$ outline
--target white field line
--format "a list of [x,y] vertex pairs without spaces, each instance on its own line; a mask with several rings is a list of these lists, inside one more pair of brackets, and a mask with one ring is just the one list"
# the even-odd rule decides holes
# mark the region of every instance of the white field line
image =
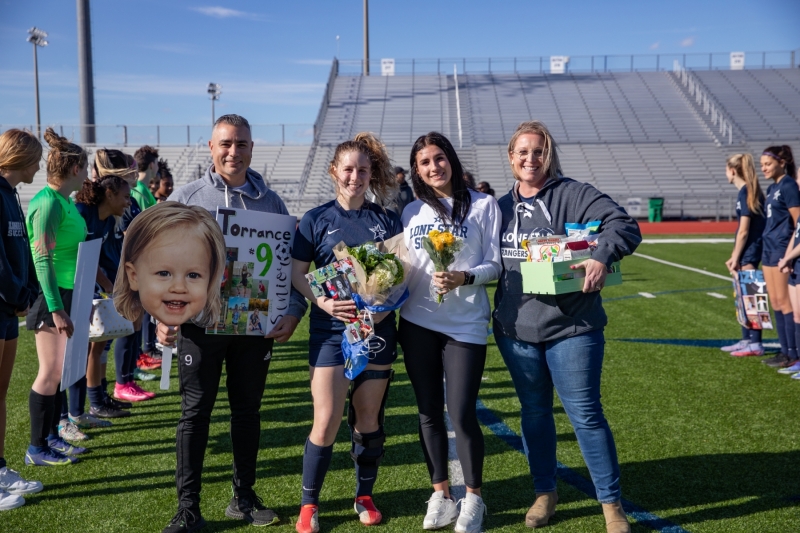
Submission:
[[727,297],[726,296],[719,293],[713,292],[708,292],[707,295],[718,299],[727,299]]
[[638,294],[643,297],[646,298],[651,299],[656,298],[656,296],[648,292],[639,292]]
[[650,256],[639,253],[634,253],[633,256],[639,257],[670,266],[701,274],[730,282],[734,281],[731,276],[726,276],[691,267],[671,262]]
[[736,241],[732,238],[700,238],[694,239],[688,238],[686,239],[643,239],[642,244],[688,244],[693,243],[712,244],[733,243]]

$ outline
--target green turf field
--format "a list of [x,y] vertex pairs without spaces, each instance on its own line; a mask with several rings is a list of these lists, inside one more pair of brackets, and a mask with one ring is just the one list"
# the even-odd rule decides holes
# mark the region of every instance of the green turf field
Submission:
[[[800,532],[800,474],[800,440],[792,408],[800,398],[800,383],[780,375],[752,358],[737,361],[715,348],[621,340],[714,340],[739,338],[729,282],[635,257],[623,260],[624,284],[603,290],[609,320],[603,390],[604,406],[616,439],[622,471],[623,497],[636,505],[691,532]],[[171,390],[133,408],[134,415],[107,429],[90,430],[92,454],[79,464],[63,468],[22,467],[22,460],[28,439],[28,391],[37,369],[32,333],[23,332],[8,400],[9,420],[5,455],[11,467],[45,484],[45,492],[27,498],[27,506],[0,514],[0,532],[63,532],[161,531],[175,512],[175,428],[180,412],[176,378]],[[310,427],[312,412],[306,360],[307,319],[290,342],[275,351],[262,410],[263,432],[256,490],[282,519],[275,532],[292,532],[300,499],[302,446]],[[387,419],[388,444],[374,498],[385,518],[378,531],[395,532],[419,531],[430,490],[418,438],[414,397],[400,356],[395,367],[398,376],[391,389]],[[485,428],[486,455],[483,491],[489,512],[485,525],[491,531],[525,531],[523,517],[534,496],[524,456]],[[225,518],[224,512],[230,497],[231,453],[224,379],[206,456],[202,508],[210,531],[249,531],[251,526]],[[343,423],[322,496],[321,515],[322,532],[364,531],[352,509],[354,483],[347,429]],[[512,430],[519,433],[519,405],[502,360],[491,337],[481,401]],[[605,532],[599,504],[569,484],[560,481],[558,511],[547,532]],[[650,244],[641,246],[638,252],[722,275],[731,245]],[[581,476],[589,477],[564,410],[557,406],[558,460]],[[712,298],[707,292],[723,293],[727,299]],[[654,299],[637,296],[640,291],[656,295]],[[142,386],[157,392],[157,381]],[[639,523],[633,531],[653,531]]]

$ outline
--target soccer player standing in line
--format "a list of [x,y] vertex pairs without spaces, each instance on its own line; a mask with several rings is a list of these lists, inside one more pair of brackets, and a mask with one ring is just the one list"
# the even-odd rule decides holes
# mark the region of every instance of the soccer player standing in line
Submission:
[[19,332],[19,317],[25,316],[38,295],[38,285],[23,214],[16,188],[20,183],[30,184],[39,168],[42,152],[42,146],[34,135],[26,131],[11,129],[0,135],[0,511],[12,509],[25,504],[22,495],[39,492],[43,488],[41,482],[25,480],[15,471],[7,467],[4,450],[6,427],[6,399],[16,355]]
[[[312,261],[319,269],[336,261],[333,249],[342,240],[348,247],[385,240],[403,232],[399,216],[385,207],[393,202],[398,188],[390,161],[381,142],[370,133],[359,133],[354,140],[338,144],[328,170],[336,191],[335,199],[307,212],[301,220],[294,240],[292,278],[294,287],[314,303],[310,316],[309,369],[314,408],[314,423],[304,446],[301,508],[296,527],[297,533],[315,533],[319,530],[318,509],[320,492],[330,465],[335,440],[349,388],[348,424],[351,431],[351,454],[356,470],[356,495],[354,507],[362,523],[374,526],[383,518],[371,499],[384,449],[385,436],[383,418],[392,364],[397,357],[395,316],[394,311],[374,314],[375,334],[386,342],[379,351],[370,354],[370,361],[365,370],[351,382],[344,374],[345,359],[342,348],[344,321],[356,318],[356,307],[353,301],[314,296],[305,277]],[[375,195],[375,203],[365,200],[368,191]]]
[[[276,512],[266,508],[253,489],[256,479],[256,466],[261,429],[259,412],[272,353],[273,341],[284,342],[290,338],[307,308],[306,299],[293,290],[288,314],[281,319],[267,337],[238,335],[207,335],[205,329],[188,322],[180,326],[178,349],[180,356],[178,363],[182,411],[177,430],[177,461],[176,480],[178,495],[178,511],[162,533],[186,533],[196,531],[206,525],[200,511],[201,476],[209,432],[210,419],[218,391],[223,362],[226,366],[228,396],[231,412],[231,442],[233,450],[233,497],[225,512],[228,517],[245,520],[259,527],[279,522]],[[209,145],[213,162],[202,178],[177,189],[168,200],[205,207],[215,216],[218,207],[225,206],[288,215],[288,211],[280,197],[267,187],[262,177],[250,168],[253,143],[249,122],[239,115],[223,115],[215,123]],[[159,323],[157,330],[159,341],[165,345],[172,345],[177,340],[177,331]]]
[[[555,142],[546,127],[539,120],[519,124],[508,145],[508,158],[516,183],[498,202],[502,212],[501,244],[503,255],[503,269],[495,295],[494,332],[498,348],[510,372],[521,406],[521,426],[536,497],[525,518],[526,526],[534,528],[546,525],[555,512],[558,496],[556,490],[556,431],[553,414],[553,391],[557,392],[574,430],[604,513],[607,533],[630,533],[631,529],[621,504],[620,472],[615,443],[600,401],[601,374],[604,355],[604,327],[608,323],[600,295],[609,265],[634,251],[642,239],[637,222],[609,197],[588,184],[578,182],[562,176]],[[600,220],[598,244],[590,258],[571,267],[586,270],[583,291],[556,295],[525,294],[519,265],[526,257],[519,254],[521,241],[530,237],[566,234],[565,223],[585,224]]]

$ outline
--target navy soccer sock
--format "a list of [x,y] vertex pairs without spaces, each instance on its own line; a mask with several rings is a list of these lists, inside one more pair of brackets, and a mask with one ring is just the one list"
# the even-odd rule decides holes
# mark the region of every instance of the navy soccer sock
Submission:
[[305,445],[303,458],[302,493],[301,505],[312,504],[319,504],[319,496],[324,480],[326,474],[329,468],[332,456],[333,445],[324,447],[315,445],[307,438]]
[[[365,465],[356,463],[355,467],[356,475],[356,497],[363,496],[371,496],[373,492],[373,488],[377,477],[378,469],[378,464],[373,464]],[[369,459],[379,459],[383,451],[383,447],[375,448],[366,448],[358,444],[353,443],[353,447],[354,451],[357,456]],[[382,433],[379,431],[362,435],[365,439],[380,436]]]
[[750,339],[750,332],[751,330],[743,326],[741,326],[742,336],[742,340],[749,341]]
[[750,337],[750,343],[753,344],[758,344],[762,343],[762,335],[763,331],[759,329],[751,329],[753,330],[749,330],[750,334],[749,339]]
[[788,346],[786,336],[784,314],[780,311],[776,310],[774,311],[775,319],[775,324],[779,340],[781,353],[788,355]]
[[785,328],[784,327],[788,351],[785,353],[792,359],[798,359],[798,352],[794,334],[795,328],[794,316],[793,313],[784,313]]
[[87,390],[91,406],[95,408],[99,408],[103,407],[104,403],[104,390],[102,385],[99,385],[95,387],[88,387]]

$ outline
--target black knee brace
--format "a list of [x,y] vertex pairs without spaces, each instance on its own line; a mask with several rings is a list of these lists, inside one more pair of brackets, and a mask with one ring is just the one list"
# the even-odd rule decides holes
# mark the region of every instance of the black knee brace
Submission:
[[[393,379],[394,370],[363,370],[351,383],[348,395],[348,425],[350,429],[352,438],[351,455],[353,461],[360,465],[371,465],[378,466],[385,454],[383,447],[386,437],[384,430],[385,408],[388,397],[389,385]],[[352,403],[354,393],[361,384],[370,379],[388,379],[381,403],[378,418],[379,430],[376,432],[365,435],[355,431],[356,413]],[[374,455],[363,455],[356,453],[355,448],[356,444],[368,449],[380,449],[380,454]]]

